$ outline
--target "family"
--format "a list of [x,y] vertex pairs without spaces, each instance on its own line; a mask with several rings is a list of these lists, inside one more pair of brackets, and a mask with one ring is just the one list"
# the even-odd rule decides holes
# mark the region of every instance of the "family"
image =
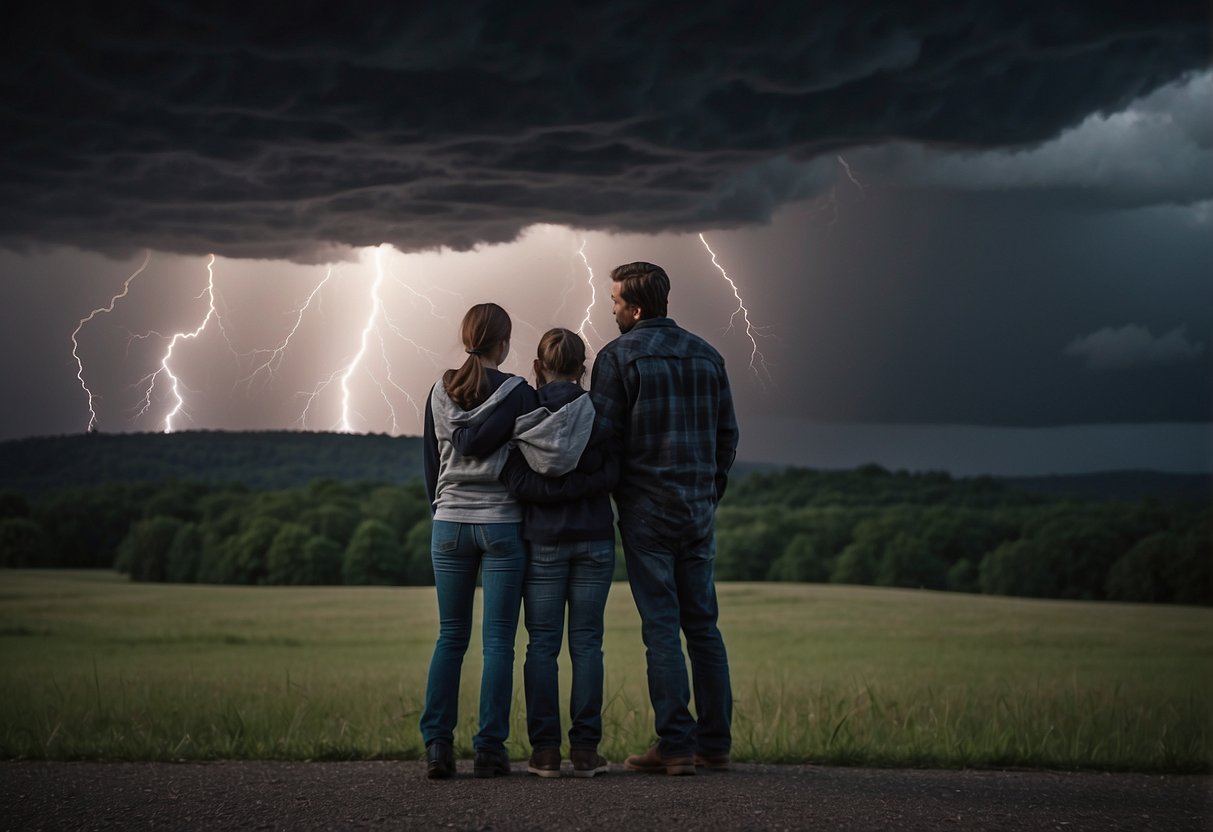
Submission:
[[[471,633],[473,599],[479,576],[483,594],[483,653],[478,732],[474,737],[474,776],[491,778],[511,772],[507,749],[516,631],[521,605],[528,637],[524,670],[527,730],[532,751],[526,771],[541,777],[561,777],[561,725],[557,663],[566,622],[572,673],[568,738],[573,776],[592,777],[610,768],[597,749],[602,737],[604,610],[614,570],[616,513],[632,593],[640,616],[658,744],[623,761],[625,770],[693,776],[698,768],[725,770],[730,764],[732,697],[726,649],[717,625],[714,516],[735,456],[738,432],[724,361],[713,347],[666,316],[670,279],[660,266],[636,261],[611,271],[613,310],[621,335],[598,352],[588,392],[580,385],[585,373],[586,345],[574,331],[553,328],[541,338],[533,366],[537,388],[498,369],[509,353],[512,323],[504,308],[488,302],[471,307],[460,329],[467,360],[436,383],[427,402],[424,429],[425,478],[434,518],[431,551],[439,614],[439,634],[430,665],[420,727],[426,747],[427,777],[448,778],[456,772],[453,744],[462,664]],[[684,636],[692,670],[689,681],[680,636]]]

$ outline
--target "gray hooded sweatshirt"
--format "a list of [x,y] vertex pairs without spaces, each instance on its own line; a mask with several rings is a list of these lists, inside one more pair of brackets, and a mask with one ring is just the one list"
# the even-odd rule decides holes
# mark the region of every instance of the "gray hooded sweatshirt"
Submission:
[[522,522],[522,508],[498,480],[512,444],[519,447],[534,471],[550,476],[558,476],[574,469],[589,439],[594,413],[588,396],[553,413],[542,407],[517,419],[514,441],[500,447],[485,457],[464,456],[455,449],[450,439],[457,427],[475,427],[487,419],[523,379],[510,376],[484,402],[471,410],[464,410],[451,399],[440,381],[431,392],[430,402],[439,457],[434,520],[479,524]]

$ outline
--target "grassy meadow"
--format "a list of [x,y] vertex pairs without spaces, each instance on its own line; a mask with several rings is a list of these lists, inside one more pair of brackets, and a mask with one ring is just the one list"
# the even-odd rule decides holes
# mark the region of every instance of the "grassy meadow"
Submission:
[[[1213,609],[1050,601],[814,584],[721,584],[721,625],[729,648],[735,695],[734,758],[748,760],[901,766],[1010,766],[1207,772],[1213,759]],[[422,751],[417,722],[437,623],[433,588],[320,587],[294,588],[134,584],[106,571],[0,571],[0,757],[47,759],[328,759],[417,758]],[[604,755],[616,762],[653,739],[638,618],[626,584],[615,584],[607,613]],[[479,640],[474,636],[465,667],[457,745],[470,754],[479,678]],[[520,685],[526,633],[520,627],[511,751],[517,759],[528,755]]]

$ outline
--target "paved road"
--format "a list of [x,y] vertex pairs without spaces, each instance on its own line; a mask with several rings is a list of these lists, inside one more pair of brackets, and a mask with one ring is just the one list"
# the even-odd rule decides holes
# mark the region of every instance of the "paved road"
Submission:
[[469,761],[460,761],[460,775],[451,781],[427,781],[420,762],[303,763],[291,762],[151,763],[0,763],[0,830],[62,829],[311,829],[626,830],[806,829],[819,830],[1099,830],[1213,830],[1213,777],[1083,773],[847,769],[809,766],[738,765],[733,771],[678,778],[627,773],[618,768],[594,779],[541,779],[526,775],[521,763],[510,776],[489,781],[471,778]]

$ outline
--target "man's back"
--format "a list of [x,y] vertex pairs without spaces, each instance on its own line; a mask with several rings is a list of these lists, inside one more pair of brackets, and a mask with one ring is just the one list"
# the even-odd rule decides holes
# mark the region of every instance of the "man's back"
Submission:
[[721,355],[704,340],[678,326],[672,319],[661,317],[639,321],[631,330],[603,348],[595,362],[592,389],[596,409],[623,443],[621,482],[614,495],[621,511],[641,512],[661,522],[671,534],[710,533],[713,514],[735,454],[737,430],[729,384]]

